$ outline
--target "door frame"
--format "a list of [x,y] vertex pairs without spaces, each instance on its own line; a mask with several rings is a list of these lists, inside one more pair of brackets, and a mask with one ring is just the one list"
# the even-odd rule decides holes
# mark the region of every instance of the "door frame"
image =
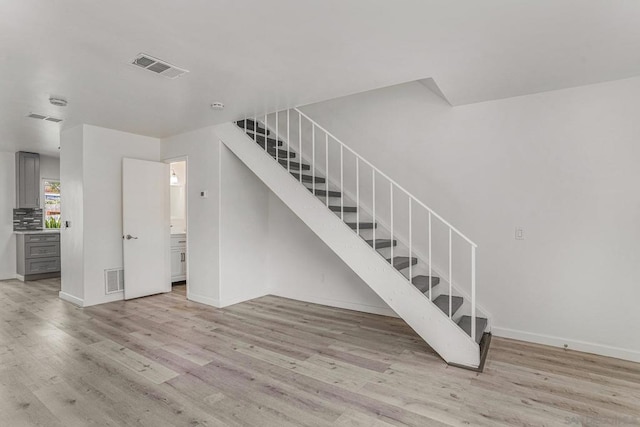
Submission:
[[[191,243],[189,235],[189,193],[188,189],[190,184],[189,173],[189,164],[187,154],[182,156],[173,157],[162,160],[164,163],[168,164],[185,161],[185,173],[186,177],[185,190],[185,217],[186,243],[186,283],[187,299],[188,299],[190,276],[190,245]],[[170,185],[168,178],[167,180],[167,185]]]

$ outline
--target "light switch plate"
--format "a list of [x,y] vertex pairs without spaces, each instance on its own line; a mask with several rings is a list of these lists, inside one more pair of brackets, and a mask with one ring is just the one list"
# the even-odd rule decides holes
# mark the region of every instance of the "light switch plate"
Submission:
[[207,198],[208,194],[209,193],[205,190],[204,190],[200,192],[200,197],[203,198]]
[[516,227],[515,230],[515,239],[518,240],[524,240],[524,229],[521,227]]

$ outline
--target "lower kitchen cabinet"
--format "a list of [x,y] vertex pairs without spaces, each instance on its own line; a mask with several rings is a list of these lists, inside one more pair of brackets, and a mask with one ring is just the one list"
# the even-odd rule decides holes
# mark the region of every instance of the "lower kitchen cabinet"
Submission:
[[36,232],[30,233],[26,232],[17,234],[17,275],[19,280],[27,281],[60,276],[60,236],[59,232]]

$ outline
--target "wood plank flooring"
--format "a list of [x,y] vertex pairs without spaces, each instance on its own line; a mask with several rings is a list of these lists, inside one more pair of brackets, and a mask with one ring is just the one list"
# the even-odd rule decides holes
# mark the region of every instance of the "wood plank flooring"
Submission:
[[514,341],[494,338],[484,374],[448,367],[402,320],[321,306],[269,296],[220,310],[185,300],[185,286],[175,287],[173,293],[81,309],[58,299],[59,279],[25,283],[0,281],[0,425],[5,426],[367,426],[554,426],[567,425],[600,426],[640,426],[640,364]]

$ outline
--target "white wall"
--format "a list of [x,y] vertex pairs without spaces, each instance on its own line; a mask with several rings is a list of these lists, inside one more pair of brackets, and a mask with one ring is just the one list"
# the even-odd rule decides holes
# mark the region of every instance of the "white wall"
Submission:
[[267,264],[267,254],[276,248],[267,245],[270,234],[269,225],[269,190],[223,143],[219,143],[220,151],[220,214],[219,218],[220,242],[220,305],[224,306],[266,295],[268,286],[267,270],[280,269],[287,270],[287,260],[281,257],[276,264]]
[[80,305],[87,306],[123,299],[123,292],[105,295],[104,269],[123,268],[122,231],[122,161],[123,157],[155,161],[160,160],[160,143],[158,139],[87,125],[83,125],[63,132],[61,136],[61,153],[62,219],[71,221],[71,227],[62,231],[62,288],[61,297]]
[[[188,263],[187,290],[189,299],[216,306],[220,305],[219,272],[219,225],[218,221],[219,203],[219,143],[212,126],[161,140],[161,156],[163,160],[187,156],[187,179],[188,183],[187,204],[188,225],[187,242]],[[207,191],[207,198],[200,198],[200,191]]]
[[[632,325],[640,324],[640,312],[633,307],[640,301],[640,263],[636,262],[640,247],[640,194],[637,190],[640,179],[640,123],[636,117],[640,107],[640,78],[607,83],[452,108],[417,82],[351,96],[303,108],[305,112],[453,223],[478,243],[478,299],[493,315],[495,334],[557,345],[567,344],[572,348],[640,360],[640,336]],[[525,229],[525,241],[513,239],[516,225]]]
[[123,293],[105,295],[104,269],[123,268],[122,225],[122,161],[124,157],[143,160],[160,161],[160,143],[159,139],[92,126],[85,126],[84,133],[84,245],[85,265],[84,270],[85,292],[85,305],[92,305],[122,299]]
[[60,157],[60,168],[61,190],[61,218],[63,222],[69,221],[71,226],[67,228],[61,228],[61,288],[60,297],[79,305],[84,304],[84,197],[83,138],[84,126],[80,125],[76,127],[62,131],[60,137],[61,152]]
[[15,278],[16,270],[16,244],[13,232],[13,209],[15,205],[15,154],[12,152],[0,152],[0,280]]
[[40,155],[40,174],[41,180],[46,178],[53,179],[60,179],[60,158],[56,157],[48,156],[44,155]]
[[269,293],[276,295],[303,301],[379,314],[394,316],[396,315],[369,286],[363,281],[276,196],[269,191],[269,220],[268,224],[269,238],[267,247],[269,272],[268,276]]

